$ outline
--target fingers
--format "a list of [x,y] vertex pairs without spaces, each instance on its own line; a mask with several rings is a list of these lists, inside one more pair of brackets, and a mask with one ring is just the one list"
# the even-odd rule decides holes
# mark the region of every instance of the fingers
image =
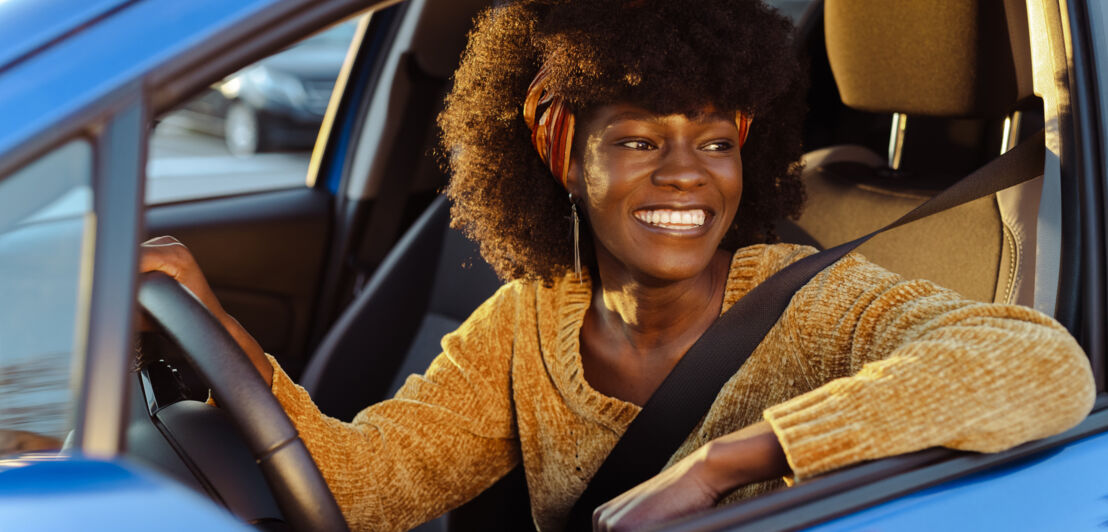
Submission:
[[620,496],[596,508],[593,514],[593,528],[594,532],[613,532],[625,530],[632,530],[634,522],[628,523],[624,514],[630,501],[626,501],[624,496]]
[[158,271],[170,276],[190,291],[197,297],[218,317],[222,317],[222,308],[214,294],[211,290],[196,260],[186,246],[172,236],[159,236],[146,241],[140,246],[139,273]]
[[706,447],[702,448],[648,480],[599,506],[593,513],[593,531],[618,532],[640,529],[648,525],[680,517],[713,506],[720,495],[704,483]]
[[610,532],[626,530],[632,530],[634,520],[630,523],[626,520],[625,511],[630,508],[633,508],[636,497],[632,493],[634,491],[625,493],[601,505],[594,510],[593,515],[593,528],[594,532]]
[[144,273],[154,271],[161,271],[181,282],[182,274],[187,272],[191,266],[195,265],[195,261],[185,246],[172,236],[158,236],[143,243],[140,248],[139,272]]
[[150,239],[144,242],[143,245],[175,244],[181,244],[175,237],[167,235],[162,235]]

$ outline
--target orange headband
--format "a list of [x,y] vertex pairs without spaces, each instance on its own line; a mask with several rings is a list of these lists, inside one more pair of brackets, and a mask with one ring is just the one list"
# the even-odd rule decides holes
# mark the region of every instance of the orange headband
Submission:
[[[570,157],[575,124],[574,115],[568,111],[561,96],[555,95],[547,90],[549,71],[544,64],[529,86],[523,109],[524,120],[532,133],[531,140],[543,162],[547,164],[555,178],[565,187],[567,183]],[[736,124],[738,128],[738,145],[740,149],[747,139],[752,117],[736,112]],[[546,106],[537,120],[540,106]]]

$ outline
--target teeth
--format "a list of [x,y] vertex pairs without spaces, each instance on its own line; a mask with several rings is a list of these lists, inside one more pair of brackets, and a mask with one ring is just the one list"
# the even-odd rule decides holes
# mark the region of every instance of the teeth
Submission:
[[640,220],[653,225],[657,225],[670,228],[685,228],[698,227],[704,225],[707,215],[706,211],[699,209],[682,210],[660,209],[655,210],[645,210],[637,211],[633,214]]

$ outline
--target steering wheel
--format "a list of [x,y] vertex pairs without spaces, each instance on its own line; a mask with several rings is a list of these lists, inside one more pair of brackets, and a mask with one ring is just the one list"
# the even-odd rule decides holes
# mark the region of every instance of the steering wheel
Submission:
[[170,277],[160,272],[143,274],[138,287],[138,304],[161,331],[179,346],[188,360],[210,387],[233,422],[240,430],[248,447],[261,469],[279,506],[294,529],[306,531],[349,531],[348,527],[331,492],[285,411],[241,348],[219,322],[194,295]]

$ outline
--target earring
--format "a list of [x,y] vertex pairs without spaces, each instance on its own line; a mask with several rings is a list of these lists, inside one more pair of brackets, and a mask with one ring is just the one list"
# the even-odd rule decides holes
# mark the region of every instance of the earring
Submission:
[[571,204],[571,214],[573,226],[573,238],[574,260],[574,271],[579,282],[581,279],[581,267],[579,241],[579,217],[572,193],[569,193],[569,200]]

